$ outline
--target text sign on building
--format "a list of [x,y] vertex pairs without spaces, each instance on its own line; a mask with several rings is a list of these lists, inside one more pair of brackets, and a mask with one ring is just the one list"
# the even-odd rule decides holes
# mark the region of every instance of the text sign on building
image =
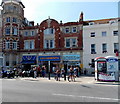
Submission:
[[63,55],[63,61],[80,61],[80,55]]
[[40,61],[60,61],[60,56],[39,56],[38,59]]

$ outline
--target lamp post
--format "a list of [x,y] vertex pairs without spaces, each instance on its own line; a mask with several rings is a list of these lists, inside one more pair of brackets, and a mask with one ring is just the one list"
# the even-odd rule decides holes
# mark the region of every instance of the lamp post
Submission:
[[50,81],[50,61],[48,61],[48,78]]

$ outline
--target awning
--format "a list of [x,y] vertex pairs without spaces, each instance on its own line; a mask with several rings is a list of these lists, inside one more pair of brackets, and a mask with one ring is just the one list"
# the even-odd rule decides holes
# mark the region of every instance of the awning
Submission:
[[20,63],[25,64],[35,64],[36,62],[36,56],[23,56],[22,58],[22,62]]

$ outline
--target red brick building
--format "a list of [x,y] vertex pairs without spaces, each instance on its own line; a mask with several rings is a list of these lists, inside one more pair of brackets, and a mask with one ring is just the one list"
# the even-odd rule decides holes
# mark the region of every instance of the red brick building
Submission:
[[[60,22],[60,23],[54,19],[50,19],[50,16],[49,18],[40,23],[40,25],[34,26],[35,25],[23,27],[20,30],[21,39],[20,42],[20,51],[21,57],[23,57],[21,61],[23,65],[28,67],[29,69],[30,67],[30,65],[35,64],[43,65],[43,64],[47,65],[49,60],[41,60],[41,55],[44,59],[46,57],[50,58],[54,58],[54,56],[61,59],[57,60],[51,60],[51,64],[55,65],[59,65],[62,66],[67,63],[69,65],[74,65],[74,66],[78,65],[78,66],[82,65],[82,35],[83,19],[80,18],[79,22],[72,22],[64,23]],[[28,61],[30,57],[32,62],[29,62]],[[80,14],[83,16],[83,13]],[[35,60],[32,59],[34,58]]]

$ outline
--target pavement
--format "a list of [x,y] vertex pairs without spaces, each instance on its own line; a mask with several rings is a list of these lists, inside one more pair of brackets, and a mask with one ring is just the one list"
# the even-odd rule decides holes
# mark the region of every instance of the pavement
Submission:
[[53,78],[55,77],[51,77],[49,81],[48,77],[43,78],[41,77],[34,78],[30,77],[26,77],[22,78],[20,77],[15,79],[17,80],[30,81],[37,82],[35,81],[39,82],[43,82],[47,83],[45,82],[50,83],[59,83],[74,84],[89,84],[104,85],[120,85],[120,82],[110,82],[96,81],[94,77],[95,76],[83,76],[76,78],[75,82],[71,81],[69,82],[66,77],[66,81],[65,82],[64,78],[60,78],[60,81],[57,81]]

